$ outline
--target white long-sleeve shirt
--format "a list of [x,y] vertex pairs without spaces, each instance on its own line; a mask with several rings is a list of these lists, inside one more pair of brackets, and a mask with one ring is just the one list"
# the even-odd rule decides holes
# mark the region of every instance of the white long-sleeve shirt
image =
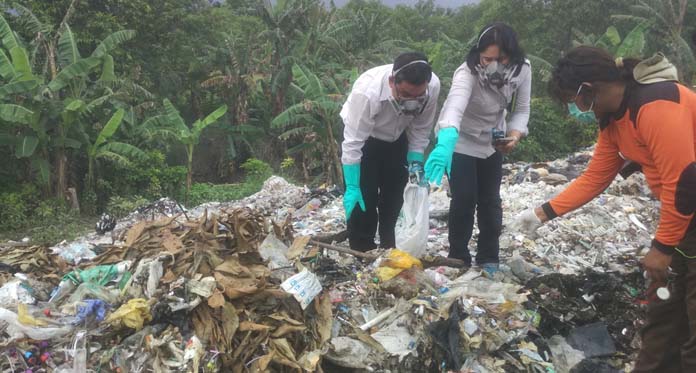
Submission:
[[440,87],[439,78],[433,73],[428,88],[430,97],[422,113],[416,116],[398,115],[396,111],[390,102],[391,92],[388,79],[392,72],[393,64],[373,68],[362,74],[355,82],[351,92],[343,106],[340,115],[344,124],[344,140],[342,144],[342,164],[359,164],[362,157],[362,149],[366,140],[370,137],[389,142],[394,142],[406,131],[410,151],[423,153],[429,142],[429,136],[434,124]]
[[[517,76],[509,77],[509,82],[500,89],[482,83],[477,75],[472,74],[467,64],[463,64],[455,71],[450,90],[439,117],[436,130],[449,127],[456,127],[459,133],[459,139],[454,152],[480,158],[487,158],[495,152],[492,142],[492,129],[499,129],[504,131],[516,130],[525,135],[529,132],[527,126],[530,114],[531,84],[532,73],[528,60]],[[512,100],[515,92],[517,92],[516,102],[509,123],[505,121],[506,109]]]

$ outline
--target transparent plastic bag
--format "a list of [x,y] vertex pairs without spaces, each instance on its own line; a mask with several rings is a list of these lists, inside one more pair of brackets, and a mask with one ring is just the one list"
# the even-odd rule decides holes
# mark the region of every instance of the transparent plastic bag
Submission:
[[0,308],[0,322],[3,322],[7,324],[5,331],[5,333],[9,335],[11,339],[26,338],[26,337],[37,340],[48,340],[60,337],[68,333],[73,329],[67,325],[60,327],[41,327],[24,325],[20,322],[18,314],[4,308]]
[[397,222],[395,234],[397,248],[417,258],[421,257],[426,253],[429,227],[429,213],[428,188],[416,185],[418,184],[408,183],[404,191],[404,202],[401,213]]

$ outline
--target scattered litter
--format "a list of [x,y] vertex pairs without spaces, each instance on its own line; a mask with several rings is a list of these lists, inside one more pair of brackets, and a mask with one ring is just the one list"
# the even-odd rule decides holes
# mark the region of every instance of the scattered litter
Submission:
[[303,309],[307,308],[314,298],[321,292],[322,288],[321,284],[316,276],[308,271],[306,268],[303,271],[291,277],[281,284],[282,289],[293,295]]
[[585,356],[589,358],[607,356],[614,354],[616,350],[614,343],[607,330],[606,324],[600,322],[578,327],[571,331],[567,339],[569,344],[574,348],[578,350],[583,351]]
[[[643,325],[645,283],[637,268],[640,251],[650,247],[651,232],[659,220],[657,202],[650,198],[639,174],[624,180],[617,179],[602,195],[579,210],[544,225],[535,238],[505,228],[501,236],[501,266],[494,278],[481,277],[481,271],[443,262],[448,251],[447,226],[450,199],[447,185],[429,193],[425,218],[417,224],[419,244],[355,255],[332,249],[347,238],[340,190],[333,185],[312,189],[291,184],[279,177],[268,178],[260,192],[243,200],[209,203],[184,211],[176,201],[165,198],[142,207],[117,222],[110,234],[92,234],[48,248],[19,242],[0,249],[0,342],[9,354],[0,363],[0,372],[27,366],[36,371],[196,371],[215,372],[276,371],[340,371],[345,368],[374,371],[577,372],[582,371],[611,372],[614,366],[630,371],[637,352],[637,333]],[[536,164],[505,164],[501,195],[506,226],[522,211],[549,199],[586,167],[590,152],[583,152],[564,159]],[[98,230],[107,232],[112,223],[107,218]]]

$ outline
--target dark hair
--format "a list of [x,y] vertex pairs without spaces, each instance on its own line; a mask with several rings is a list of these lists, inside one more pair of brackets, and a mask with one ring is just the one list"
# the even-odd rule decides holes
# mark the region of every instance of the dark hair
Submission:
[[519,44],[516,32],[507,24],[500,22],[494,22],[484,27],[478,35],[477,42],[468,53],[466,60],[467,65],[471,72],[475,74],[475,68],[480,62],[480,53],[484,51],[491,45],[496,45],[500,48],[501,52],[506,54],[510,60],[510,64],[518,67],[514,74],[515,76],[519,74],[522,66],[525,62],[526,56]]
[[[398,84],[405,81],[415,85],[420,85],[427,82],[430,82],[432,75],[432,68],[429,63],[425,54],[418,52],[405,52],[396,57],[393,64],[392,73],[397,72],[397,73],[394,77],[394,82]],[[427,63],[417,63],[407,66],[406,65],[415,61],[424,61]],[[403,67],[403,70],[397,71]]]
[[568,97],[571,93],[573,96],[583,82],[609,82],[624,81],[630,85],[634,85],[633,69],[641,61],[633,58],[614,59],[608,52],[600,48],[588,46],[580,46],[570,50],[567,54],[558,61],[553,71],[548,86],[549,94],[563,104],[569,101],[574,97]]

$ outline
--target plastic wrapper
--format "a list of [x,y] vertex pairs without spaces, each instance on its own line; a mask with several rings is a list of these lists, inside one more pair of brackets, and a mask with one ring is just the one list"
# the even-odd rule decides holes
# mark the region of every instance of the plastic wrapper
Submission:
[[41,327],[49,325],[44,321],[36,318],[30,313],[27,305],[20,302],[17,306],[18,311],[17,313],[18,317],[18,321],[22,324],[28,326]]
[[5,331],[12,339],[27,338],[31,338],[37,340],[49,340],[60,337],[68,333],[72,330],[69,326],[55,327],[38,327],[23,325],[19,320],[18,314],[4,308],[0,308],[0,321],[6,323],[7,327]]
[[317,277],[306,269],[303,270],[303,271],[289,278],[281,284],[281,288],[287,292],[293,295],[304,310],[321,291],[322,287]]
[[105,321],[117,327],[123,325],[133,329],[139,330],[142,328],[145,321],[149,321],[153,318],[150,313],[150,306],[147,301],[147,300],[140,298],[130,300],[108,316]]
[[68,262],[76,265],[85,260],[90,260],[97,256],[89,247],[87,243],[76,242],[64,247],[58,249],[54,249],[61,258]]
[[379,267],[375,271],[378,278],[383,282],[391,279],[399,274],[406,269],[408,269],[415,266],[422,269],[423,267],[421,261],[408,253],[397,249],[393,249],[387,253],[386,257],[381,262]]
[[0,303],[4,306],[11,306],[17,304],[18,302],[28,304],[32,304],[36,302],[35,298],[31,294],[29,290],[24,286],[20,279],[10,281],[3,285],[0,289]]
[[79,302],[85,299],[98,299],[110,304],[115,304],[119,302],[119,294],[118,290],[111,290],[105,287],[87,283],[83,283],[75,289],[66,302],[68,304]]
[[68,279],[77,284],[80,283],[91,283],[104,286],[110,282],[120,280],[121,275],[127,271],[131,263],[127,261],[113,265],[101,265],[82,270],[77,270],[69,273],[64,276],[64,279]]

